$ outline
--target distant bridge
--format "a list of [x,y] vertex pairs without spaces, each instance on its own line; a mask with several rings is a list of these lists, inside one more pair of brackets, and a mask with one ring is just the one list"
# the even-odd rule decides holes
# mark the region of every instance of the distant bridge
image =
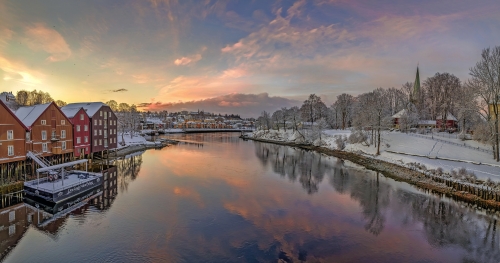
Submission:
[[204,133],[221,132],[251,132],[254,130],[248,129],[198,129],[195,128],[191,129],[184,129],[182,130],[186,133]]

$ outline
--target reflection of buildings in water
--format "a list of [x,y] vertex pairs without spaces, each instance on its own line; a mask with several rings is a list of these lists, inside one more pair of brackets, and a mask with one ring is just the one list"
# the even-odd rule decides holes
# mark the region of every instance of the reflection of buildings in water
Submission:
[[104,170],[102,172],[104,181],[102,187],[101,186],[102,195],[98,196],[90,201],[88,203],[97,207],[102,210],[108,209],[112,204],[116,197],[118,193],[118,170],[117,166],[109,166]]
[[116,160],[115,165],[117,169],[116,182],[118,190],[121,192],[127,191],[129,183],[133,181],[138,175],[141,168],[142,163],[143,163],[142,159],[142,155],[131,156],[127,158]]

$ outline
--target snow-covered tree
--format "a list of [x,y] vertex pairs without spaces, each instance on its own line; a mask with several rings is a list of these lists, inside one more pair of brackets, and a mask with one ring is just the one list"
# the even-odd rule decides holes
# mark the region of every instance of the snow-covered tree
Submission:
[[344,93],[342,94],[337,96],[337,99],[335,103],[341,119],[342,129],[344,129],[349,126],[351,119],[351,115],[354,102],[354,98],[353,96],[349,94]]
[[482,50],[481,59],[473,68],[470,69],[470,74],[472,78],[471,82],[478,88],[478,93],[483,103],[483,106],[487,106],[487,110],[488,121],[493,123],[492,128],[494,139],[492,144],[494,151],[494,158],[498,161],[500,161],[499,150],[499,126],[500,104],[500,46],[497,46],[492,49],[488,48]]

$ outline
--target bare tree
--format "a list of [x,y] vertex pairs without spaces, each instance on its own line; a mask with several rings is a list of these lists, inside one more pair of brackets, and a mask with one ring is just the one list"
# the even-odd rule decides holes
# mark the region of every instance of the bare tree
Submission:
[[309,122],[313,125],[315,121],[325,116],[327,107],[326,106],[322,101],[320,97],[316,96],[315,94],[311,94],[308,99],[304,101],[303,105],[301,106],[300,111],[301,111],[303,120],[307,120]]
[[354,98],[353,96],[349,94],[344,93],[338,96],[337,95],[337,100],[335,103],[341,117],[342,129],[345,129],[349,124],[351,115],[351,111],[354,103]]
[[118,104],[115,100],[111,100],[105,103],[111,108],[111,110],[115,112],[118,111]]
[[492,118],[493,126],[493,130],[494,142],[493,140],[494,157],[497,162],[500,161],[499,152],[499,129],[500,101],[500,46],[496,46],[494,49],[487,48],[482,50],[481,59],[474,67],[470,69],[470,73],[473,83],[479,88],[478,93],[483,100],[484,104],[488,105],[489,116],[494,117]]
[[61,100],[56,100],[55,102],[57,106],[62,107],[67,105],[67,103]]

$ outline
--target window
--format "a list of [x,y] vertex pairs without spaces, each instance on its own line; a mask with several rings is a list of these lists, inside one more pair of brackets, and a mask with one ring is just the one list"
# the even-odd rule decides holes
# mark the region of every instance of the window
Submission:
[[85,125],[84,127],[84,131],[88,131],[88,125]]
[[107,119],[107,112],[104,112],[104,119]]
[[102,145],[102,139],[99,139],[99,145]]
[[9,222],[11,222],[15,220],[15,211],[10,211],[9,214]]
[[95,118],[94,122],[94,126],[98,125],[97,124],[97,120]]
[[107,130],[104,130],[104,138],[107,138]]
[[94,146],[97,146],[97,139],[95,139],[94,142]]
[[41,120],[41,125],[46,125],[46,120]]
[[65,125],[65,120],[61,120],[61,125]]
[[26,132],[26,140],[29,141],[30,141],[30,132]]
[[114,129],[114,134],[116,134],[116,129]]
[[14,154],[14,146],[10,145],[8,147],[8,156],[13,156]]
[[94,130],[94,136],[98,135],[97,134],[97,130]]
[[84,120],[84,114],[80,114],[80,120]]
[[43,152],[47,152],[48,150],[47,143],[42,143],[42,150]]
[[66,137],[66,131],[65,130],[61,130],[61,139],[67,138]]
[[84,138],[84,142],[87,143],[88,143],[88,136],[85,136]]
[[100,116],[102,117],[102,111],[98,111],[100,112]]
[[63,141],[61,145],[62,147],[61,146],[62,150],[66,150],[66,141]]
[[99,120],[99,125],[102,125],[102,120]]
[[47,133],[44,129],[42,132],[41,130],[41,134],[42,140],[47,140]]
[[[106,147],[107,149],[108,145],[106,138],[104,141],[104,147]],[[105,111],[105,113],[106,113],[106,112]]]
[[7,133],[7,140],[13,140],[13,130],[8,130]]
[[99,135],[102,135],[102,130],[99,130]]
[[11,236],[15,234],[16,230],[16,224],[13,224],[9,226],[9,230],[8,233],[9,231],[9,236]]
[[76,131],[79,132],[80,130],[80,125],[76,125]]
[[76,140],[79,145],[81,142],[81,137],[77,137],[76,139],[78,140]]

